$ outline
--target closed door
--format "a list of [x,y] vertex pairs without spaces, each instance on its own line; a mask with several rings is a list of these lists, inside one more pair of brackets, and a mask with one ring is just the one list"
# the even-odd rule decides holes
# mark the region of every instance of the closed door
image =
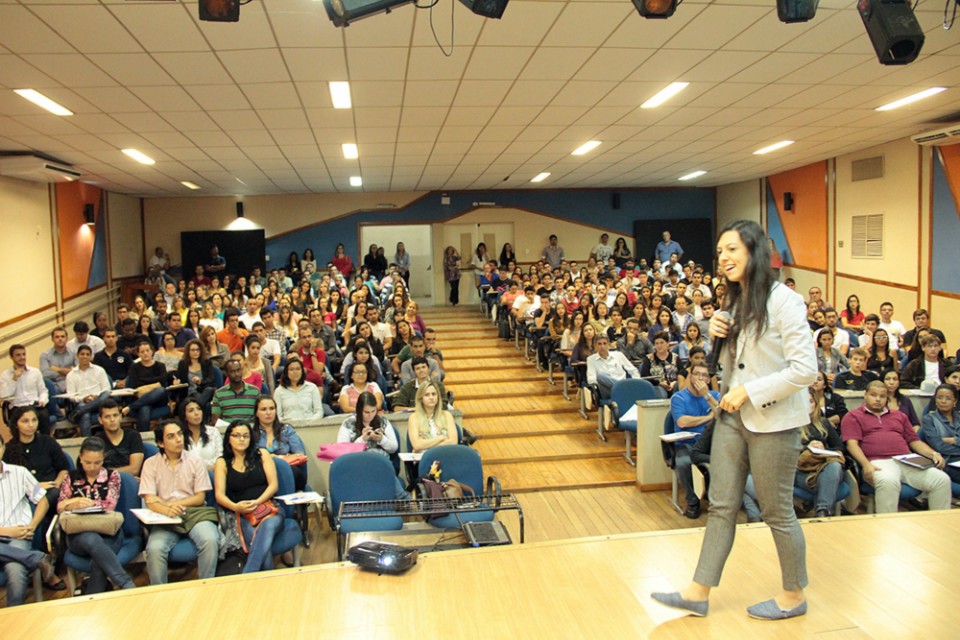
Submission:
[[[483,242],[486,246],[490,259],[498,260],[503,243],[513,243],[513,223],[448,223],[442,225],[443,235],[443,244],[435,261],[439,277],[436,282],[443,284],[445,294],[447,285],[443,280],[442,263],[442,251],[448,246],[454,246],[460,254],[462,262],[462,275],[460,287],[460,299],[462,303],[478,303],[476,287],[481,271],[473,269],[471,265],[478,243]],[[442,299],[438,296],[438,302]]]

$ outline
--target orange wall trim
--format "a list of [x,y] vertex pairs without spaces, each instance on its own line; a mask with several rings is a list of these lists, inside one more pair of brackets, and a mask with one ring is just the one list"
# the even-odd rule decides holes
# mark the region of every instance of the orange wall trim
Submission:
[[878,285],[891,287],[915,292],[918,291],[918,287],[914,285],[910,285],[888,281],[884,281],[850,274],[841,272],[836,272],[836,276],[844,278]]
[[12,318],[6,320],[0,323],[0,328],[2,328],[16,323],[26,319],[35,314],[43,312],[52,309],[56,306],[56,303],[52,303]]
[[951,299],[960,300],[960,294],[950,292],[946,292],[935,290],[931,290],[932,296],[938,296]]
[[[65,300],[86,292],[90,273],[95,241],[94,228],[86,225],[84,218],[84,206],[89,203],[94,206],[97,218],[101,217],[100,205],[102,190],[97,187],[78,182],[56,184],[56,211],[59,235],[59,252],[61,272],[61,295]],[[94,224],[102,224],[102,220],[97,219]]]
[[[826,160],[767,177],[770,190],[773,196],[795,265],[803,264],[816,265],[818,269],[827,270],[827,190],[826,180],[827,164]],[[793,193],[794,203],[793,211],[782,211],[783,196],[785,192]]]

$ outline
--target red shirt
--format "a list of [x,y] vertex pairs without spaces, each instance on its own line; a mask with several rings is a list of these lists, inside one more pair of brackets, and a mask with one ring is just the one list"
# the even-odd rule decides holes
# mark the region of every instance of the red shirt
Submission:
[[325,365],[327,360],[327,354],[321,349],[315,349],[311,352],[301,348],[297,350],[304,368],[306,379],[320,388],[323,387],[324,377],[313,368],[315,358]]
[[894,456],[911,453],[909,444],[919,439],[906,416],[901,411],[891,411],[885,407],[883,413],[879,416],[868,411],[864,404],[860,407],[847,413],[841,421],[841,432],[843,441],[857,440],[864,454],[869,460],[888,459]]

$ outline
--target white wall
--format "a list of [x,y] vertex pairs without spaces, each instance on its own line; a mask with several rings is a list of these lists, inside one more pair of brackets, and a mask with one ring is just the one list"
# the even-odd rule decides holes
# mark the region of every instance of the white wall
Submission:
[[[0,296],[0,326],[12,319],[55,303],[56,297],[54,269],[50,268],[54,263],[52,219],[50,213],[49,184],[0,177],[0,218],[3,230],[0,239],[0,273],[16,278],[9,283],[6,295]],[[0,333],[6,333],[6,329],[0,329]]]
[[140,199],[120,194],[107,193],[107,211],[108,215],[110,259],[112,279],[143,275],[144,271],[144,249],[142,245],[142,226],[140,206]]
[[717,228],[721,228],[730,221],[741,219],[751,220],[763,225],[763,208],[765,199],[761,179],[756,179],[717,187]]

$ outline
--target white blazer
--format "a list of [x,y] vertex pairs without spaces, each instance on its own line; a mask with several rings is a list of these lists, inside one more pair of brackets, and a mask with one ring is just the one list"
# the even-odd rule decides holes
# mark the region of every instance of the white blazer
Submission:
[[730,350],[725,348],[721,360],[724,384],[721,395],[734,385],[743,384],[749,396],[740,410],[740,417],[747,429],[757,433],[775,432],[798,427],[809,422],[809,404],[807,389],[816,379],[817,365],[815,346],[806,317],[806,304],[801,296],[782,284],[775,283],[767,301],[768,327],[758,339],[752,330],[742,331],[738,338],[736,356],[731,362]]

